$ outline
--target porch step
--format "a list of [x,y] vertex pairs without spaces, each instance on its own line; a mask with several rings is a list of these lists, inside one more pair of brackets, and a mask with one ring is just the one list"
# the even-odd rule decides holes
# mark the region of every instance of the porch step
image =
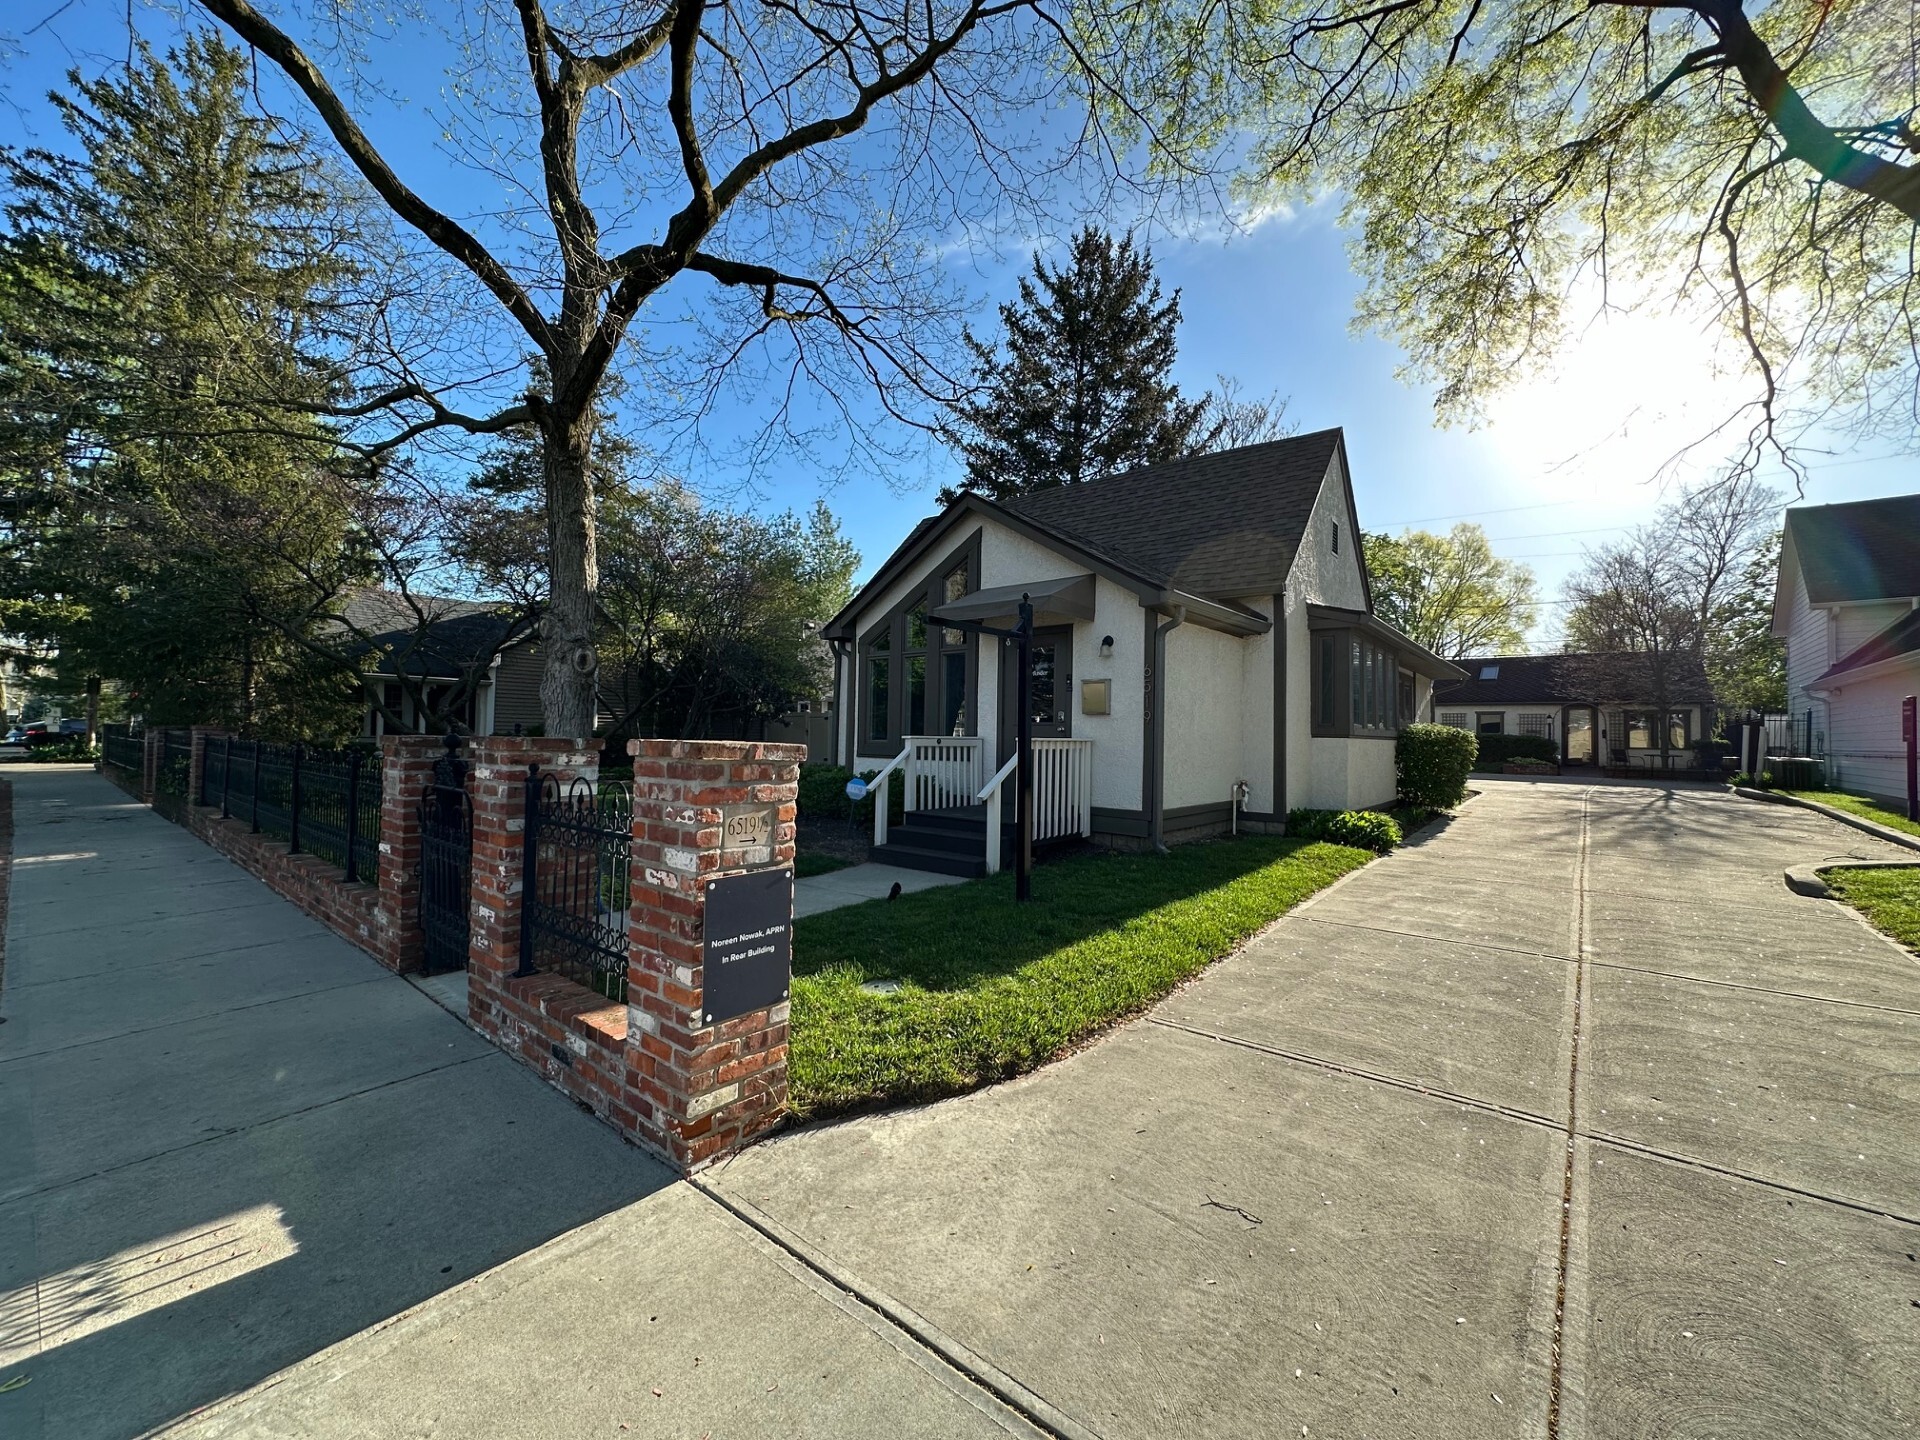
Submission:
[[[982,841],[977,838],[972,853],[966,854],[947,849],[930,849],[889,839],[887,844],[872,847],[869,858],[874,862],[915,870],[977,879],[987,874]],[[896,826],[892,834],[900,833]]]

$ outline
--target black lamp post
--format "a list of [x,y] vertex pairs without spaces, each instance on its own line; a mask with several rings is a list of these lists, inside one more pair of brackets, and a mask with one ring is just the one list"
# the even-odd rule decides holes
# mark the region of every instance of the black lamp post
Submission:
[[1029,596],[1023,594],[1018,610],[1018,622],[1015,630],[1018,670],[1018,700],[1016,788],[1016,900],[1023,903],[1031,898],[1032,838],[1034,826],[1033,802],[1032,717],[1031,701],[1033,612]]

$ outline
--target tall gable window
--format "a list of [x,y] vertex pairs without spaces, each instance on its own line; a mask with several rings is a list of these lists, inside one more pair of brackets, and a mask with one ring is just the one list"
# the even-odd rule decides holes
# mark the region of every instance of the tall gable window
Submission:
[[976,664],[972,639],[966,631],[937,624],[929,616],[943,603],[959,600],[977,588],[977,541],[923,581],[870,629],[861,641],[860,752],[867,756],[896,753],[907,735],[966,735],[974,710],[970,702]]
[[1338,521],[1331,524],[1331,553],[1338,554],[1340,546],[1340,533]]

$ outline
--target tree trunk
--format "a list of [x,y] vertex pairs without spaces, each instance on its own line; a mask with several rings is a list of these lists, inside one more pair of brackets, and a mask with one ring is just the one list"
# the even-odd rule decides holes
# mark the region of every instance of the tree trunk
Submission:
[[[593,735],[597,716],[597,653],[594,642],[598,581],[596,534],[590,465],[593,434],[592,415],[563,416],[550,408],[543,417],[543,458],[549,533],[549,598],[542,626],[544,663],[540,694],[547,735],[585,740]],[[555,375],[555,391],[563,390],[563,377]]]

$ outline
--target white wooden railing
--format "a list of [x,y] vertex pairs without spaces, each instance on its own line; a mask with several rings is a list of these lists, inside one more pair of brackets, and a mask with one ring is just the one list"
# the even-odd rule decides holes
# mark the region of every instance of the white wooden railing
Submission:
[[[1033,754],[1034,829],[1032,839],[1037,843],[1073,834],[1091,836],[1092,740],[1036,739],[1031,742]],[[1007,781],[1017,773],[1017,750],[982,788],[976,797],[986,805],[986,866],[989,874],[999,871],[1003,796]]]
[[905,811],[967,806],[975,802],[985,755],[983,739],[976,737],[934,736],[907,736],[903,750],[868,780],[868,792],[875,800],[874,844],[887,843],[890,788],[895,772],[903,774]]
[[937,809],[973,805],[982,781],[985,742],[979,737],[945,736],[910,736],[906,738],[905,809],[909,811]]

